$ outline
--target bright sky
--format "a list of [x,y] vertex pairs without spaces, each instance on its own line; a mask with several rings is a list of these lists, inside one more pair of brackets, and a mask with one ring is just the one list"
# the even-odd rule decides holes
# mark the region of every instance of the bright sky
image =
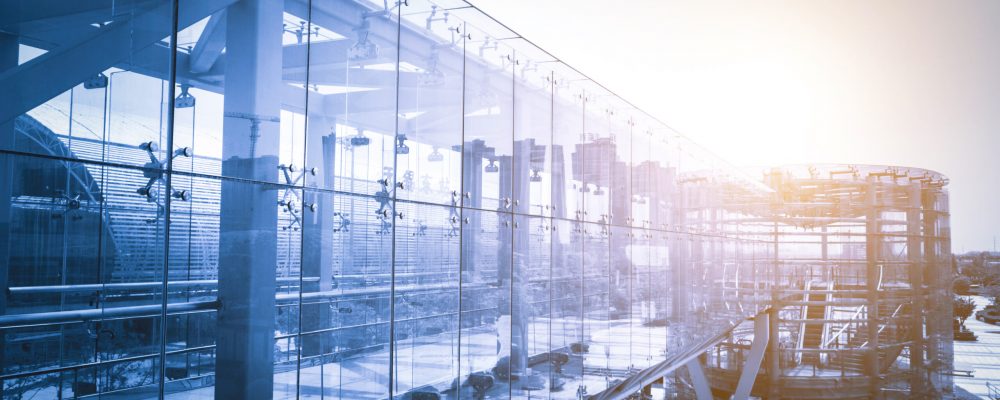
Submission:
[[944,1],[916,0],[867,1],[817,0],[804,1],[544,0],[470,0],[473,4],[546,50],[738,166],[761,166],[816,162],[901,165],[933,169],[950,177],[953,251],[991,250],[1000,234],[1000,0]]

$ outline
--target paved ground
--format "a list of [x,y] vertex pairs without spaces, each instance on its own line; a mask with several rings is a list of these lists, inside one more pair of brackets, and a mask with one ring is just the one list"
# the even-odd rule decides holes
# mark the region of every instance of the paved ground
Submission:
[[[966,377],[956,376],[954,380],[957,393],[962,389],[970,394],[986,399],[989,398],[986,385],[987,381],[995,385],[1000,385],[1000,326],[988,324],[975,320],[973,316],[966,323],[967,328],[975,332],[979,340],[975,342],[954,342],[955,370],[971,370],[973,377]],[[973,296],[979,311],[989,303],[985,297]]]

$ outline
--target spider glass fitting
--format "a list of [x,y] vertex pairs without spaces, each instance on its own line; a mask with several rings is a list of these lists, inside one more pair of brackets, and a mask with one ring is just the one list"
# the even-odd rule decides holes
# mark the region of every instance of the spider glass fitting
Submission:
[[335,212],[333,216],[338,217],[337,226],[333,228],[333,232],[349,232],[350,230],[351,219],[348,218],[350,214],[349,213]]
[[[299,215],[299,210],[296,206],[296,199],[302,203],[303,209],[307,209],[313,212],[316,212],[316,204],[302,201],[299,191],[290,187],[285,187],[282,198],[277,204],[282,208],[283,212],[289,213],[293,219],[289,224],[281,229],[285,230],[292,229],[297,231],[301,226],[301,219]],[[316,176],[317,172],[317,168],[305,168],[300,171],[295,165],[286,165],[282,164],[277,167],[281,172],[286,185],[291,186],[295,186],[305,179],[306,175]]]
[[70,214],[72,220],[79,220],[84,218],[73,211],[80,210],[82,204],[80,200],[81,194],[79,193],[75,193],[71,196],[62,190],[57,190],[60,196],[59,200],[61,200],[65,207],[65,212],[58,214],[53,214],[51,218],[56,219],[63,218]]
[[[144,177],[148,178],[147,184],[137,190],[137,193],[146,197],[148,202],[158,202],[159,197],[153,186],[159,182],[164,182],[164,175],[166,166],[165,162],[159,160],[156,154],[159,150],[158,144],[151,141],[140,144],[139,148],[146,151],[150,161],[144,165]],[[188,157],[192,157],[193,153],[190,147],[184,147],[176,150],[171,156],[171,160],[180,156]],[[185,190],[174,190],[170,188],[172,197],[185,201],[190,200],[190,193]]]

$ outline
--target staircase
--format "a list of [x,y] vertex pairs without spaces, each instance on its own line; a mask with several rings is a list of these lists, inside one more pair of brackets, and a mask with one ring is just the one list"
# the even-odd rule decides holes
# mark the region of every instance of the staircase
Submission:
[[[892,312],[887,319],[892,323],[880,325],[878,329],[878,335],[880,347],[885,344],[903,343],[909,336],[909,327],[906,323],[901,324],[901,316],[907,314],[910,308],[908,303],[904,303],[897,306],[892,310],[886,310],[886,306],[880,306],[880,311]],[[867,372],[865,367],[867,363],[867,351],[852,351],[839,354],[840,362],[845,370],[863,373]],[[880,365],[879,372],[885,371],[892,365],[902,352],[904,346],[894,346],[889,348],[880,348],[878,352]],[[860,324],[848,343],[847,348],[863,350],[870,347],[867,324]]]

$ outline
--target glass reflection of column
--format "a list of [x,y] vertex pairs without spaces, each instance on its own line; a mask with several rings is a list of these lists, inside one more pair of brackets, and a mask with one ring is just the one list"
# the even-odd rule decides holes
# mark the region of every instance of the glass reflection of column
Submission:
[[[219,283],[220,310],[218,316],[217,358],[215,396],[219,398],[250,398],[272,393],[275,274],[277,258],[277,212],[275,193],[245,182],[224,180],[221,189]],[[282,3],[263,0],[246,0],[228,8],[225,84],[222,166],[224,176],[272,183],[277,176],[280,99],[282,80]]]
[[[13,183],[13,172],[11,156],[0,153],[0,288],[5,294],[9,290],[8,277],[9,255],[9,238],[11,226],[11,187]],[[18,63],[18,50],[19,46],[17,37],[10,34],[0,33],[0,72],[16,67]],[[0,121],[0,152],[12,149],[14,134],[14,120]],[[0,330],[0,361],[5,360],[5,352],[6,344],[5,331]],[[0,315],[5,315],[7,306],[7,296],[0,296]],[[0,380],[0,397],[2,397],[4,382]]]

